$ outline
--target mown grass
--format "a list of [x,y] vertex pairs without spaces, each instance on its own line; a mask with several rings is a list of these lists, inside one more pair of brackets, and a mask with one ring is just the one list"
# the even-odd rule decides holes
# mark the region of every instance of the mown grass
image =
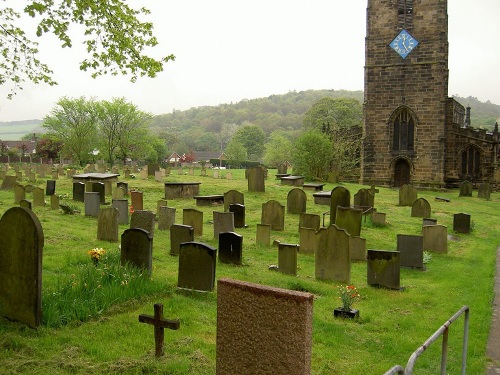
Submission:
[[[118,266],[118,244],[96,240],[97,220],[83,215],[64,215],[47,207],[33,208],[42,223],[45,237],[43,264],[43,291],[44,325],[34,330],[4,319],[0,321],[0,372],[8,374],[100,374],[104,373],[137,374],[213,374],[215,370],[216,305],[217,293],[177,293],[177,258],[169,255],[169,231],[155,231],[153,246],[153,271],[151,277],[144,277],[130,269],[124,270]],[[220,194],[233,188],[245,193],[246,222],[250,227],[236,231],[244,236],[243,266],[239,267],[217,263],[217,278],[227,277],[284,288],[314,293],[312,374],[381,374],[395,364],[405,365],[412,352],[463,305],[471,306],[467,374],[483,374],[487,360],[485,350],[491,320],[495,253],[500,242],[499,219],[496,209],[500,200],[500,194],[494,193],[490,201],[472,197],[458,197],[458,191],[422,191],[418,193],[431,203],[433,217],[453,235],[448,254],[433,254],[424,271],[401,269],[402,292],[369,287],[366,282],[366,265],[362,262],[352,264],[351,281],[363,297],[355,306],[362,316],[358,321],[335,320],[331,311],[340,304],[336,292],[338,283],[318,281],[314,279],[314,257],[299,253],[297,278],[268,270],[268,266],[277,263],[277,248],[255,245],[256,224],[260,222],[261,204],[274,198],[285,205],[289,186],[281,186],[270,171],[265,193],[248,193],[243,171],[235,170],[231,180],[172,174],[168,181],[201,181],[201,194]],[[398,193],[396,189],[381,188],[375,200],[378,211],[387,213],[387,226],[376,227],[368,220],[363,222],[362,236],[367,239],[367,249],[396,250],[396,233],[421,234],[422,219],[410,217],[410,207],[397,207]],[[140,313],[153,314],[153,303],[163,303],[166,318],[181,320],[181,329],[165,333],[165,357],[154,359],[153,327],[137,322]],[[156,212],[156,202],[163,197],[163,184],[152,180],[129,179],[129,187],[143,191],[145,208]],[[448,374],[460,373],[462,322],[458,322],[451,327],[449,341]],[[416,374],[439,373],[439,341],[417,361]],[[272,232],[272,239],[298,244],[298,216],[286,214],[284,232]],[[469,236],[452,232],[452,215],[459,212],[471,213],[475,230]],[[197,207],[204,212],[203,235],[195,240],[217,247],[213,237],[212,212],[223,207]],[[169,200],[168,205],[177,208],[176,223],[182,223],[182,209],[195,207],[193,199]],[[96,246],[106,249],[109,258],[94,267],[87,252]],[[13,204],[13,192],[0,190],[0,214]],[[71,196],[71,179],[58,179],[56,190],[58,194]],[[312,192],[308,191],[308,212],[322,214],[330,209],[313,203]],[[353,195],[362,185],[346,184]],[[435,201],[436,196],[449,197],[451,202]],[[82,210],[84,205],[64,199]],[[35,184],[44,188],[46,182],[42,179]],[[335,185],[327,184],[324,190],[331,190]],[[121,225],[120,233],[127,227]]]

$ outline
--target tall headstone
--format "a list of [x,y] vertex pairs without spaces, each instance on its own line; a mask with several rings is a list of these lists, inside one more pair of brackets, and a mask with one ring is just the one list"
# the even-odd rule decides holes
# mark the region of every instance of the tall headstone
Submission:
[[152,211],[142,210],[135,210],[131,216],[130,224],[130,228],[139,228],[143,229],[148,232],[151,238],[155,237],[154,236],[155,220],[155,215]]
[[411,216],[414,217],[429,218],[431,215],[431,207],[428,201],[424,198],[419,198],[413,203],[411,211]]
[[302,189],[298,188],[294,188],[289,191],[287,198],[287,214],[300,214],[306,212],[307,200],[307,195]]
[[437,225],[423,226],[422,229],[424,251],[431,251],[439,253],[447,253],[447,227],[442,225],[436,224]]
[[5,212],[0,220],[0,316],[27,324],[32,327],[40,326],[42,319],[41,303],[42,273],[42,252],[44,244],[44,237],[42,227],[36,215],[30,210],[19,207],[12,207]]
[[119,213],[117,208],[111,207],[100,209],[98,216],[98,220],[97,239],[100,240],[114,242],[118,242],[118,228],[119,224],[118,221]]
[[144,209],[143,204],[143,193],[139,191],[135,190],[131,190],[130,193],[131,200],[131,204],[134,210],[142,210]]
[[423,257],[423,236],[415,235],[397,234],[397,250],[400,254],[400,266],[414,268],[424,270]]
[[45,197],[43,189],[39,187],[34,187],[33,190],[33,206],[36,207],[41,207],[45,206],[45,202],[44,197]]
[[248,191],[251,192],[265,192],[265,173],[263,168],[255,167],[253,168],[248,169]]
[[14,195],[14,204],[19,204],[21,200],[24,200],[25,198],[25,188],[23,185],[19,184],[15,184],[13,187]]
[[171,226],[175,224],[175,220],[176,208],[164,206],[160,206],[162,207],[159,207],[158,228],[160,230],[170,230]]
[[106,195],[105,184],[101,182],[92,182],[91,189],[92,192],[96,192],[99,193],[100,201],[101,204],[105,204],[106,199]]
[[363,188],[362,187],[354,196],[354,205],[355,207],[359,207],[363,209],[372,208],[374,207],[374,199],[375,197],[369,189]]
[[192,227],[187,225],[174,224],[170,228],[170,246],[171,246],[169,254],[175,256],[179,255],[180,244],[184,242],[194,242],[194,231]]
[[30,209],[31,211],[32,207],[32,202],[28,200],[24,199],[23,199],[19,202],[19,206],[23,208]]
[[287,165],[283,163],[279,163],[281,164],[278,164],[277,169],[277,173],[281,175],[283,174],[287,174]]
[[164,206],[168,206],[168,203],[166,199],[162,198],[157,201],[157,210],[156,214],[158,218],[160,213],[160,208]]
[[241,265],[242,263],[242,254],[243,236],[233,232],[221,232],[218,239],[219,243],[219,261],[222,263]]
[[46,185],[45,195],[50,196],[54,195],[55,194],[56,182],[55,180],[47,180]]
[[350,250],[350,241],[348,233],[344,230],[335,225],[331,225],[327,228],[321,228],[319,232],[318,244],[315,255],[315,278],[319,280],[328,280],[346,283],[350,282],[351,267]]
[[124,191],[125,195],[129,194],[128,193],[128,183],[124,182],[117,182],[116,185],[117,188],[122,188]]
[[318,238],[317,231],[312,228],[302,227],[299,229],[300,253],[303,254],[312,254],[314,255],[317,249]]
[[235,228],[244,228],[246,227],[245,220],[245,206],[241,204],[230,204],[229,207],[229,212],[233,213],[234,217],[234,224]]
[[183,209],[183,224],[186,225],[193,227],[195,237],[196,236],[202,236],[203,234],[203,211],[201,211],[194,209]]
[[471,182],[467,181],[463,181],[460,185],[459,188],[460,188],[459,192],[459,196],[468,196],[468,197],[472,196],[472,194],[473,186]]
[[338,227],[347,231],[349,235],[354,236],[360,236],[362,221],[362,215],[363,211],[361,209],[357,209],[348,207],[344,207],[338,206],[337,209],[336,219],[335,223]]
[[121,236],[121,256],[120,261],[122,266],[128,263],[151,273],[152,271],[152,238],[146,230],[139,228],[131,228],[125,230]]
[[337,209],[338,206],[345,207],[350,207],[350,193],[348,189],[342,186],[338,186],[333,189],[331,193],[330,204],[330,223],[335,225],[336,221]]
[[215,283],[216,259],[217,250],[205,244],[196,242],[185,242],[180,244],[179,254],[178,277],[178,288],[199,291],[213,291]]
[[469,234],[471,230],[471,215],[464,213],[457,213],[459,214],[454,214],[453,219],[453,229],[456,233],[457,232],[465,234]]
[[269,246],[270,244],[271,229],[271,225],[269,224],[257,224],[256,231],[256,244],[260,245]]
[[413,187],[413,186],[409,184],[404,184],[399,190],[399,206],[412,206],[413,204],[417,199],[417,189]]
[[59,205],[60,199],[59,195],[55,195],[55,194],[50,196],[50,204],[51,210],[59,210]]
[[395,251],[371,250],[367,250],[367,282],[369,286],[382,287],[399,290],[400,288],[400,252]]
[[224,211],[228,211],[229,209],[229,205],[232,204],[239,204],[244,205],[244,194],[236,190],[230,190],[224,193]]
[[85,183],[81,182],[73,182],[73,200],[81,202],[84,202],[85,187]]
[[299,221],[299,231],[301,227],[302,228],[309,228],[313,229],[317,231],[320,229],[321,225],[321,219],[320,215],[305,213],[305,212],[300,214]]
[[488,183],[482,183],[478,185],[478,196],[479,198],[483,198],[489,200],[491,195],[492,189],[490,184]]
[[311,373],[311,362],[313,315],[313,304],[314,298],[312,294],[270,287],[246,282],[227,279],[219,279],[217,286],[217,324],[216,347],[216,375],[253,374],[264,374],[283,375],[296,374],[305,375]]
[[16,183],[16,176],[6,175],[4,178],[0,189],[3,190],[11,190]]
[[262,205],[261,224],[270,224],[272,230],[280,231],[284,231],[284,206],[279,203],[278,201],[274,200],[270,200]]
[[233,232],[235,227],[234,226],[234,214],[231,212],[221,212],[213,211],[213,221],[214,235],[214,239],[219,239],[219,233],[228,232]]
[[350,236],[350,241],[349,245],[350,249],[350,256],[351,262],[358,261],[365,261],[366,259],[366,239],[361,237],[356,237]]
[[295,244],[279,243],[278,246],[278,271],[282,273],[289,274],[295,276],[297,275],[297,254],[299,250],[299,245]]
[[98,215],[100,207],[100,200],[99,193],[95,192],[85,192],[84,195],[84,200],[85,216],[98,217]]
[[112,207],[117,209],[118,211],[118,224],[128,224],[129,222],[129,217],[128,200],[126,199],[112,199]]

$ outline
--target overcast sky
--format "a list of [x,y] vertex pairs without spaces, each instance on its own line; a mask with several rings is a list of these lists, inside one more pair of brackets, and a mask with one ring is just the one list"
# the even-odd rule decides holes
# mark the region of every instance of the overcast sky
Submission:
[[[89,74],[79,71],[78,62],[84,59],[84,50],[78,44],[70,49],[60,49],[56,40],[51,37],[40,39],[41,59],[50,65],[59,86],[25,84],[25,88],[11,100],[5,99],[10,87],[0,87],[0,121],[41,119],[53,109],[58,99],[64,96],[74,98],[82,96],[105,100],[123,96],[141,109],[156,115],[206,105],[215,105],[309,89],[363,90],[364,43],[367,0],[142,0],[129,0],[129,4],[143,6],[151,10],[148,20],[154,23],[159,45],[152,51],[156,57],[175,54],[176,60],[166,64],[164,71],[156,79],[141,78],[133,85],[127,77],[101,77],[93,80]],[[500,0],[448,0],[450,59],[449,95],[472,96],[500,104]]]

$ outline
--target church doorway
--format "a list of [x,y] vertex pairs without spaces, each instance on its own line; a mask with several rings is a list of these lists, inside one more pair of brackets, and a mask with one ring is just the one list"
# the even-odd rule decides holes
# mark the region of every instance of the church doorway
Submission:
[[410,166],[407,161],[403,159],[399,159],[396,163],[394,167],[394,187],[400,187],[406,184],[410,184]]

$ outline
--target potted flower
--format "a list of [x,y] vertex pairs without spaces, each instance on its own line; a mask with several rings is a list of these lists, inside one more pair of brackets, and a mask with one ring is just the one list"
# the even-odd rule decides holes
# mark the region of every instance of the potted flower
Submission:
[[338,292],[339,298],[342,302],[342,306],[334,309],[334,317],[355,318],[359,317],[359,310],[352,309],[353,303],[361,298],[361,297],[356,287],[351,285],[339,285],[338,288]]
[[105,250],[101,248],[93,248],[93,249],[88,251],[88,253],[90,256],[92,261],[96,267],[97,267],[99,260],[104,256],[105,252]]

